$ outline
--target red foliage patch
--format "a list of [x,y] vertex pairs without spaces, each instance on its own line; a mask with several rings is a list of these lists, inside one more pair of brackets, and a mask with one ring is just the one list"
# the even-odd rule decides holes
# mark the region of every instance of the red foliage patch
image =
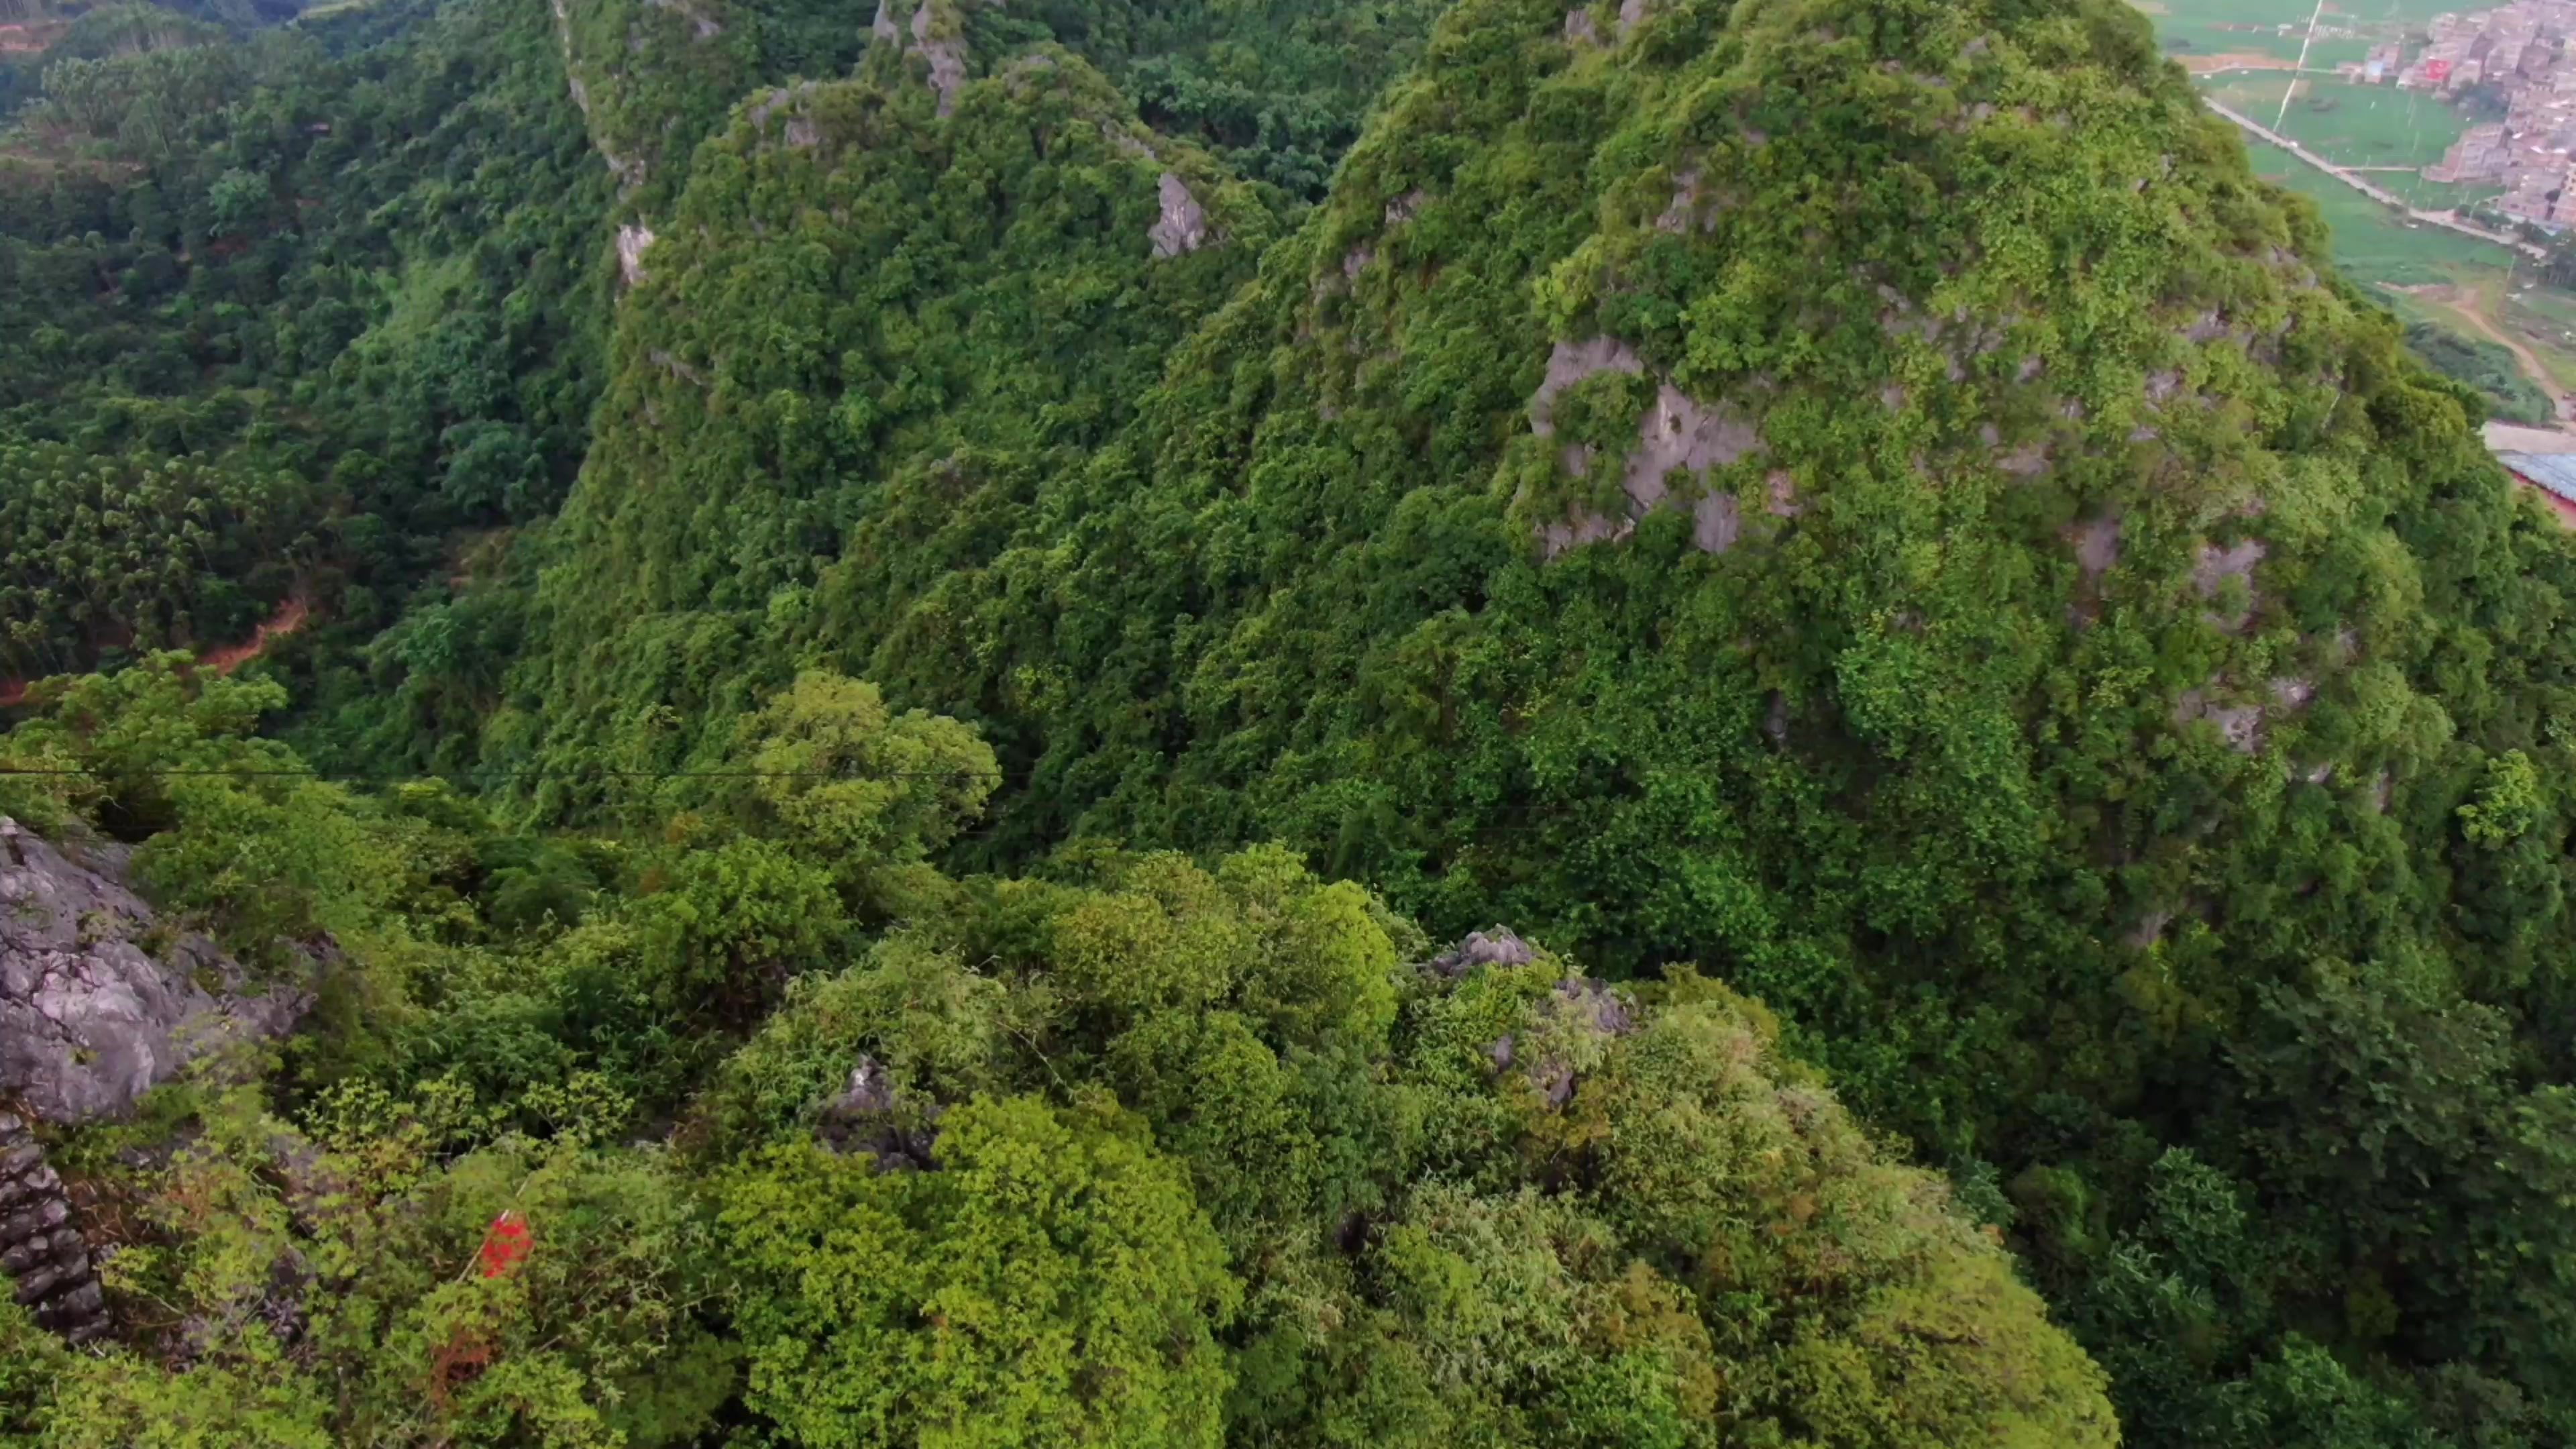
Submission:
[[480,1249],[481,1275],[487,1279],[500,1277],[516,1268],[527,1258],[533,1247],[532,1234],[524,1219],[514,1212],[505,1210],[494,1220]]

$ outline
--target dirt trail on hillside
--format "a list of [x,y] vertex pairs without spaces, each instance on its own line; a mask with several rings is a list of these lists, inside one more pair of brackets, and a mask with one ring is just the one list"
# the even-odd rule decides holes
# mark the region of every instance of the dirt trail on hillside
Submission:
[[[282,603],[270,618],[256,626],[250,639],[234,644],[218,647],[198,654],[197,665],[221,675],[228,675],[243,664],[261,655],[272,640],[294,633],[310,619],[311,611],[308,602],[300,597],[292,597]],[[31,682],[24,678],[0,679],[0,708],[9,708],[24,701]]]
[[227,674],[262,653],[270,640],[295,633],[311,615],[308,603],[300,597],[292,597],[285,601],[270,619],[258,625],[250,640],[200,653],[198,664],[219,674]]
[[2489,318],[2484,311],[2485,298],[2472,290],[2449,284],[2425,284],[2390,288],[2430,303],[2511,352],[2525,372],[2551,399],[2557,415],[2562,420],[2576,419],[2576,398],[2561,386],[2534,349]]

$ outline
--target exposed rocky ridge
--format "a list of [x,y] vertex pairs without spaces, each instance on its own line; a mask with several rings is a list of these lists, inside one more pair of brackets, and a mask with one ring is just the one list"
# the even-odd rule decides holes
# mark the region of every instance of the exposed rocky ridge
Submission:
[[630,193],[645,180],[645,164],[640,157],[621,155],[605,130],[602,120],[594,111],[590,84],[583,78],[581,62],[576,58],[571,11],[566,0],[549,0],[555,22],[558,44],[565,70],[567,89],[591,131],[593,146],[618,182],[621,197]]
[[942,119],[953,113],[956,93],[965,80],[967,68],[964,46],[954,34],[954,16],[935,10],[933,0],[922,0],[908,24],[915,48],[928,66],[928,83],[937,96],[937,113]]
[[841,55],[856,57],[866,42],[846,30],[839,44],[818,54],[812,44],[818,24],[741,13],[729,0],[548,0],[567,88],[580,111],[593,148],[616,181],[617,199],[611,213],[621,274],[629,288],[639,279],[641,253],[669,218],[697,146],[745,96],[796,73],[837,73]]
[[[243,972],[202,935],[171,929],[125,884],[122,848],[57,846],[0,815],[0,1094],[43,1121],[65,1123],[118,1114],[193,1058],[228,1042],[283,1033],[301,1016],[311,997],[293,983],[242,992]],[[103,1293],[62,1183],[22,1116],[0,1111],[0,1265],[15,1281],[14,1298],[32,1309],[38,1323],[79,1345],[110,1328]]]
[[43,1122],[74,1122],[118,1113],[196,1056],[228,1041],[277,1035],[290,1027],[309,1003],[309,995],[288,984],[243,993],[243,972],[202,935],[168,928],[126,884],[120,850],[60,848],[0,816],[0,1091]]

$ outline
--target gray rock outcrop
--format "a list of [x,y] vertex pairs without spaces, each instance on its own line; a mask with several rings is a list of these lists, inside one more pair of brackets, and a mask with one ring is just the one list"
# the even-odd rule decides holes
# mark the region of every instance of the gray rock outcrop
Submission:
[[944,119],[953,113],[956,92],[965,82],[968,71],[963,43],[938,23],[931,0],[923,0],[909,22],[916,49],[928,62],[930,86],[937,95],[936,114]]
[[827,1148],[839,1154],[864,1153],[874,1158],[877,1172],[937,1170],[934,1152],[942,1108],[936,1103],[915,1100],[897,1091],[886,1068],[871,1056],[862,1055],[850,1074],[846,1088],[824,1103],[817,1126],[818,1135]]
[[1169,259],[1198,250],[1210,241],[1211,228],[1207,213],[1184,181],[1175,172],[1165,171],[1158,178],[1160,209],[1159,218],[1147,231],[1156,259]]
[[1444,951],[1428,964],[1429,970],[1446,979],[1461,979],[1478,966],[1515,966],[1528,964],[1536,958],[1532,949],[1510,929],[1497,924],[1491,931],[1472,931],[1459,944]]
[[[1636,1006],[1626,991],[1598,978],[1570,976],[1562,978],[1524,1021],[1522,1030],[1508,1031],[1486,1044],[1482,1051],[1496,1076],[1519,1069],[1533,1093],[1551,1110],[1564,1109],[1575,1097],[1580,1073],[1598,1064],[1605,1044],[1636,1030]],[[1509,969],[1531,965],[1539,954],[1514,932],[1498,924],[1489,931],[1476,931],[1423,965],[1443,982],[1461,982],[1485,969]]]
[[1497,1074],[1519,1062],[1532,1088],[1549,1109],[1564,1109],[1575,1097],[1579,1072],[1575,1055],[1591,1056],[1597,1043],[1629,1034],[1636,1026],[1634,1007],[1625,995],[1598,978],[1569,977],[1561,981],[1540,1009],[1540,1040],[1536,1051],[1510,1032],[1493,1042],[1486,1051]]
[[123,1112],[144,1091],[172,1076],[186,1061],[227,1041],[281,1034],[302,1014],[310,999],[298,986],[245,992],[243,972],[202,935],[170,928],[124,883],[122,853],[112,847],[60,848],[0,816],[0,1093],[41,1121],[67,1123]]
[[[298,983],[245,993],[243,971],[202,935],[172,929],[125,885],[122,850],[57,846],[0,815],[0,1094],[39,1120],[65,1123],[118,1114],[197,1055],[230,1041],[278,1035],[292,1026],[311,1000]],[[11,1278],[14,1299],[32,1310],[38,1323],[76,1345],[109,1333],[112,1324],[100,1282],[62,1182],[24,1116],[0,1111],[0,1269]]]
[[617,232],[615,241],[622,279],[625,285],[631,287],[642,282],[647,274],[643,265],[643,255],[656,239],[656,234],[648,227],[638,223],[621,225]]
[[[1725,404],[1706,406],[1659,377],[1654,405],[1640,418],[1638,437],[1622,465],[1622,484],[1631,506],[1626,517],[1579,511],[1567,520],[1539,524],[1537,532],[1544,556],[1552,558],[1576,545],[1627,538],[1639,517],[1659,507],[1679,504],[1667,481],[1676,468],[1705,481],[1708,473],[1766,448],[1757,427],[1737,409]],[[1602,373],[1643,375],[1645,363],[1629,344],[1613,337],[1554,344],[1543,380],[1528,404],[1532,433],[1543,438],[1555,437],[1554,408],[1559,395],[1568,388]],[[1741,507],[1730,494],[1703,492],[1691,501],[1694,543],[1703,553],[1722,554],[1735,544],[1741,532]],[[1591,468],[1591,448],[1569,443],[1559,456],[1562,469],[1581,476]]]

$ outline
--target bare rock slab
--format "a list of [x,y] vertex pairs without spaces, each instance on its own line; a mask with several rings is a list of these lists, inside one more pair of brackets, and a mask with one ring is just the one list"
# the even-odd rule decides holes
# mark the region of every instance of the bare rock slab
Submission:
[[282,1035],[302,1015],[311,998],[299,983],[251,988],[242,970],[202,935],[170,928],[126,885],[121,852],[59,846],[0,816],[0,1090],[42,1120],[72,1122],[120,1113],[194,1057],[229,1041]]

